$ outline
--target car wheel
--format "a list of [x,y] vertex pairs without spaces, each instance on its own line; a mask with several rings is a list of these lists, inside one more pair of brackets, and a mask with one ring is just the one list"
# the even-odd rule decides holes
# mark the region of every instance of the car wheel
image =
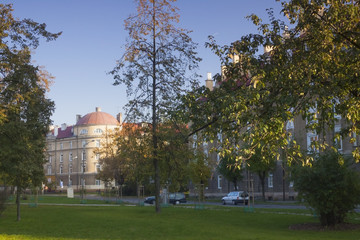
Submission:
[[180,203],[180,201],[176,201],[175,204],[175,205],[179,205]]
[[222,201],[222,204],[225,205],[226,205],[226,203],[223,199]]

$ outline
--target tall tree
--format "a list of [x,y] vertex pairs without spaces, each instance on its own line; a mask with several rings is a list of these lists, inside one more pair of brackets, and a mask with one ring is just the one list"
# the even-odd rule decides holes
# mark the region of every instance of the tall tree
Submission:
[[[328,129],[333,129],[338,115],[347,123],[337,135],[352,136],[359,135],[360,82],[358,77],[360,72],[360,14],[359,1],[345,0],[290,0],[282,3],[285,20],[279,20],[269,9],[270,23],[263,23],[261,19],[255,15],[248,16],[259,29],[259,33],[246,35],[229,46],[219,47],[212,37],[208,45],[220,58],[224,67],[223,77],[219,80],[220,87],[217,91],[197,93],[187,97],[188,107],[192,113],[199,112],[194,120],[198,127],[206,121],[210,133],[220,129],[226,135],[227,130],[235,129],[232,133],[236,136],[239,143],[245,144],[249,147],[241,149],[235,146],[241,153],[238,160],[249,160],[259,148],[261,154],[276,158],[283,152],[286,160],[305,160],[304,164],[312,159],[312,155],[303,155],[299,146],[283,125],[300,115],[306,120],[308,130],[316,132],[320,137],[319,141],[313,143],[315,148],[324,150],[333,144],[334,140],[326,137]],[[203,104],[206,110],[198,109],[192,104],[202,93],[207,99]],[[352,152],[355,158],[360,159],[359,146]],[[200,115],[210,109],[217,114]],[[264,47],[269,50],[262,54]],[[227,151],[225,143],[223,150]]]
[[126,51],[116,66],[110,73],[114,75],[115,85],[122,84],[126,84],[128,95],[134,97],[127,105],[129,110],[131,110],[132,120],[151,121],[152,133],[152,156],[155,173],[154,172],[156,204],[156,212],[160,212],[160,171],[158,155],[159,140],[158,137],[158,127],[159,121],[165,117],[167,112],[178,100],[178,95],[182,93],[188,88],[197,84],[195,80],[196,74],[192,71],[196,69],[200,60],[196,55],[196,44],[194,44],[189,36],[189,31],[180,28],[175,26],[179,21],[178,9],[173,4],[176,0],[138,0],[137,14],[129,17],[125,21],[125,28],[129,33],[128,43],[126,45]]
[[42,71],[38,67],[31,65],[31,49],[36,48],[39,44],[39,38],[42,37],[48,41],[56,39],[61,33],[52,34],[46,30],[46,25],[37,23],[30,19],[16,20],[12,14],[12,5],[8,4],[0,4],[0,21],[1,25],[0,34],[0,141],[0,175],[7,183],[17,187],[17,220],[20,220],[20,194],[23,189],[30,186],[39,186],[44,178],[43,165],[44,161],[45,135],[51,122],[50,117],[54,107],[54,103],[50,100],[46,98],[46,91],[49,90],[49,75]]

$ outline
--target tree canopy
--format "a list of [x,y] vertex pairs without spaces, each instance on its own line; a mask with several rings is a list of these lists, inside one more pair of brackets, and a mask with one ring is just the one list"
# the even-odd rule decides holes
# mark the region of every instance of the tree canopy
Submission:
[[8,4],[0,4],[0,20],[1,24],[0,35],[0,153],[0,175],[6,183],[17,187],[17,208],[18,212],[17,217],[20,221],[20,195],[22,190],[27,187],[34,186],[40,186],[44,178],[43,164],[45,157],[45,136],[51,122],[50,117],[54,109],[54,103],[46,97],[46,93],[49,89],[50,75],[31,63],[31,50],[38,46],[40,37],[44,38],[48,41],[55,40],[61,33],[52,34],[46,30],[46,25],[37,23],[30,19],[16,20],[12,14],[12,5]]
[[168,111],[179,101],[179,94],[184,93],[188,88],[196,85],[196,74],[194,71],[197,67],[200,60],[196,55],[196,46],[188,35],[190,32],[175,25],[179,22],[180,17],[178,10],[174,5],[175,0],[138,0],[137,14],[131,16],[125,20],[125,28],[128,32],[129,36],[125,52],[115,67],[110,73],[114,76],[114,85],[123,84],[127,86],[127,94],[133,98],[127,103],[128,113],[128,119],[135,121],[147,122],[151,121],[152,134],[152,156],[153,156],[156,205],[156,212],[160,212],[160,169],[158,151],[160,142],[158,135],[158,123],[167,118]]

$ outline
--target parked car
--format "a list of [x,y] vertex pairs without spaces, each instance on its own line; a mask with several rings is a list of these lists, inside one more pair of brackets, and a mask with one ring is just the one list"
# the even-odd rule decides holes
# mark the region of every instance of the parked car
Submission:
[[228,195],[222,198],[222,203],[223,205],[227,204],[231,204],[236,205],[239,203],[245,203],[245,205],[247,205],[249,200],[249,195],[247,192],[243,191],[236,191],[228,193]]
[[169,193],[169,203],[172,204],[176,205],[182,203],[186,203],[186,201],[185,194],[183,193],[176,192],[178,193]]
[[154,204],[155,200],[155,196],[148,196],[150,197],[146,197],[144,203],[150,204]]

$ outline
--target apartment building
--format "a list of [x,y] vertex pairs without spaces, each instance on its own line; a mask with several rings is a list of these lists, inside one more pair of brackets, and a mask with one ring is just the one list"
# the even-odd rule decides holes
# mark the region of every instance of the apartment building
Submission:
[[56,190],[66,189],[71,186],[75,191],[83,187],[90,190],[100,189],[104,189],[104,184],[96,176],[100,169],[99,158],[101,157],[93,151],[101,147],[101,143],[109,131],[114,131],[120,127],[121,119],[121,114],[119,113],[116,118],[109,114],[101,111],[100,107],[96,107],[95,112],[89,113],[83,116],[79,115],[76,116],[76,124],[69,126],[63,123],[60,127],[56,126],[52,126],[46,138],[47,146],[47,156],[48,160],[44,166],[45,175],[47,179],[48,185],[56,186]]

